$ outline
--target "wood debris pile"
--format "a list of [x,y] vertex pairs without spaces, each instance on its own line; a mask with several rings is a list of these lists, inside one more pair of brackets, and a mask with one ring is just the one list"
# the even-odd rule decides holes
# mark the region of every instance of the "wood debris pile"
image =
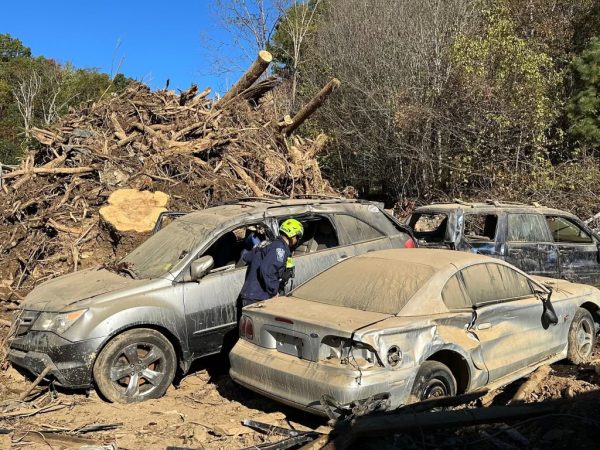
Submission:
[[[1,274],[0,299],[16,302],[37,283],[68,272],[105,263],[121,257],[148,234],[137,234],[135,239],[123,239],[118,229],[101,219],[99,212],[113,191],[163,193],[168,197],[168,204],[152,205],[147,210],[169,209],[187,211],[208,207],[232,198],[336,193],[322,177],[316,157],[325,145],[326,137],[321,135],[313,141],[290,135],[339,83],[335,79],[293,118],[277,116],[274,98],[269,91],[278,83],[274,76],[257,82],[270,60],[268,52],[262,52],[257,60],[237,83],[218,101],[208,100],[209,90],[200,92],[193,86],[179,95],[167,90],[153,91],[141,84],[132,85],[122,93],[71,113],[50,130],[34,129],[31,134],[39,143],[36,150],[29,153],[19,168],[3,174],[0,204],[0,252]],[[139,206],[139,197],[131,197],[130,206]],[[120,198],[121,203],[128,204],[127,199]]]

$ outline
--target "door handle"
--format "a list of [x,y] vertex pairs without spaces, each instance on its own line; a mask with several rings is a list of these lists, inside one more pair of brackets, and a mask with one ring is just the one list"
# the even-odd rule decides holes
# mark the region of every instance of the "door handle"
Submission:
[[482,324],[478,324],[476,328],[478,329],[476,330],[484,330],[492,328],[492,324],[490,323],[480,323]]
[[348,258],[348,256],[347,255],[343,255],[336,261],[340,262]]

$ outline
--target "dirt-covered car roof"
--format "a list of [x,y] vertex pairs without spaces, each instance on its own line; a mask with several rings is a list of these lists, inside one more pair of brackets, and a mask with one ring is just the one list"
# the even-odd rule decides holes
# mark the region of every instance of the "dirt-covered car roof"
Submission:
[[451,250],[427,248],[420,248],[416,249],[393,249],[370,252],[353,258],[358,259],[372,258],[375,264],[377,259],[382,264],[389,264],[393,265],[395,261],[400,261],[404,263],[418,264],[424,266],[428,266],[436,270],[442,269],[452,265],[459,268],[479,262],[498,262],[498,259],[483,255],[465,252],[458,252]]
[[202,210],[189,213],[185,217],[185,221],[204,221],[207,216],[220,216],[225,220],[236,216],[261,213],[271,208],[300,206],[307,205],[325,205],[334,207],[338,204],[341,210],[345,206],[368,205],[376,206],[376,203],[367,201],[339,198],[317,198],[281,199],[245,199],[236,201],[232,201],[222,205],[207,208]]
[[527,213],[533,213],[559,215],[577,217],[566,211],[551,208],[540,205],[516,204],[497,202],[485,202],[478,203],[460,202],[452,202],[450,203],[435,203],[428,205],[419,207],[414,210],[415,213],[449,212],[460,209],[467,213],[471,213],[492,214],[500,212]]

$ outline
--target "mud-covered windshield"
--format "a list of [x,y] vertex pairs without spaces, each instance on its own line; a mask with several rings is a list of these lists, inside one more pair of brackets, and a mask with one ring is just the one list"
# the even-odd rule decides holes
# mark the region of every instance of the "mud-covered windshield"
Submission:
[[339,264],[318,275],[294,291],[291,296],[303,299],[331,305],[347,307],[360,310],[394,315],[399,313],[411,298],[431,277],[435,271],[431,266],[410,262],[363,256],[355,258]]
[[168,272],[182,259],[208,238],[210,234],[222,221],[222,217],[208,215],[200,220],[196,217],[193,221],[184,216],[177,219],[151,237],[133,251],[121,261],[120,265],[134,272],[136,277],[147,279],[160,277]]

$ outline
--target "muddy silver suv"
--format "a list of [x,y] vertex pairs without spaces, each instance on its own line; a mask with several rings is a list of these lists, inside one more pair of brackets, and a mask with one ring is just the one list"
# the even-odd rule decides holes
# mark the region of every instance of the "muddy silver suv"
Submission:
[[303,239],[295,252],[296,273],[294,283],[298,285],[325,269],[348,257],[376,250],[414,246],[410,231],[374,203],[341,199],[309,199],[287,200],[246,199],[177,217],[142,244],[113,268],[89,269],[60,277],[38,286],[28,295],[16,320],[9,356],[12,363],[37,375],[49,367],[49,376],[64,387],[85,388],[95,384],[109,401],[133,402],[162,396],[172,381],[177,367],[185,374],[194,359],[219,352],[237,337],[237,299],[245,277],[245,269],[240,261],[248,231],[259,231],[272,240],[277,234],[280,222],[292,216],[302,221],[305,228]]

